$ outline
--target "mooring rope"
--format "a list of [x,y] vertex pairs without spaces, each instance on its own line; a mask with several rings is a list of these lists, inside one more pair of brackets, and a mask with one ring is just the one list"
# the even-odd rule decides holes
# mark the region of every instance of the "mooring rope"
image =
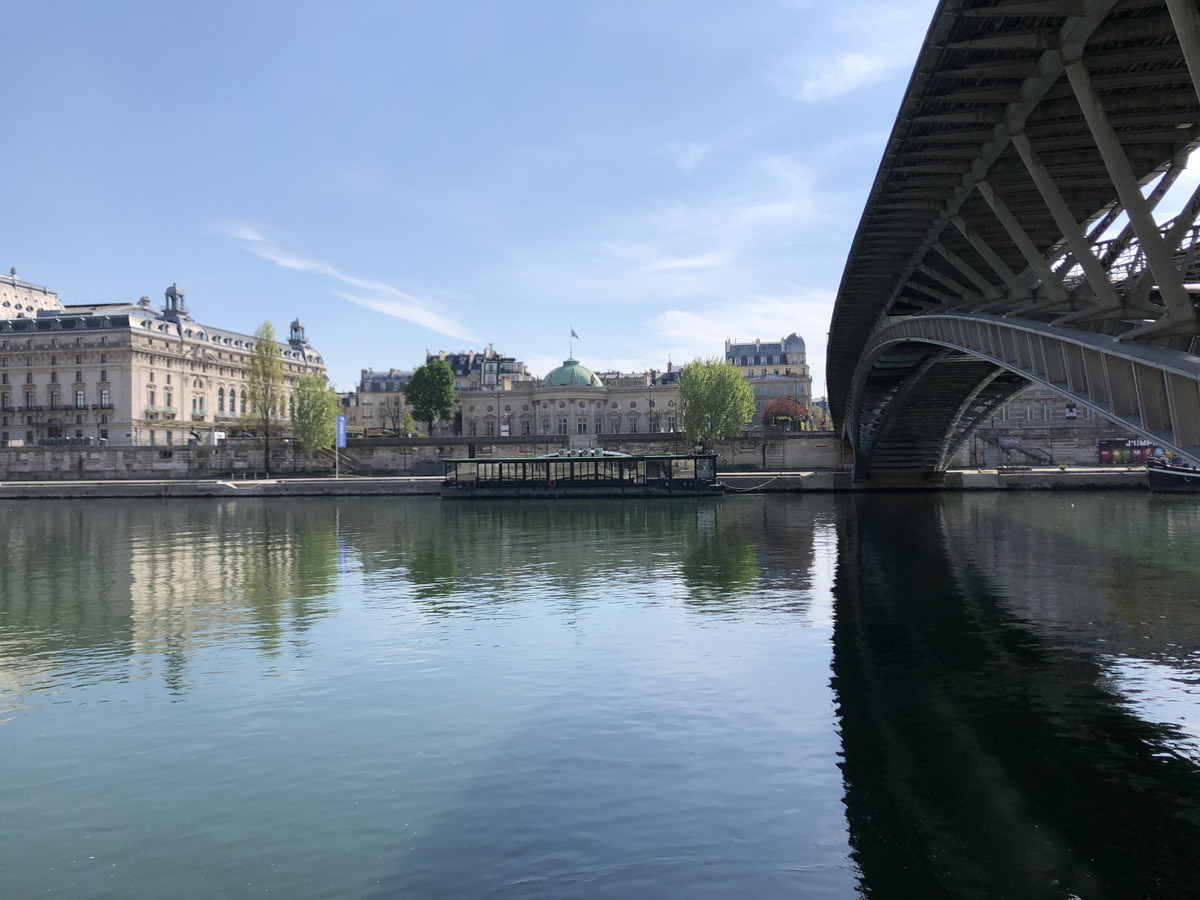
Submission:
[[726,491],[731,492],[744,493],[758,491],[782,477],[782,473],[777,475],[758,485],[748,488],[733,488],[726,484]]

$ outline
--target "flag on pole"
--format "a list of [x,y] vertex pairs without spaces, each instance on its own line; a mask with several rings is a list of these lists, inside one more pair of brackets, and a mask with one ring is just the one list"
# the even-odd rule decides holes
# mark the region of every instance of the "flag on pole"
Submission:
[[571,337],[575,339],[580,339],[579,336],[572,327],[571,330]]

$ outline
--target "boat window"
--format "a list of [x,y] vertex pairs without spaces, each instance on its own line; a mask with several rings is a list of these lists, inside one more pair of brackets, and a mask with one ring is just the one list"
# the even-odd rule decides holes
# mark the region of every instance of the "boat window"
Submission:
[[693,459],[676,459],[671,462],[672,472],[671,478],[680,479],[685,479],[692,480],[695,476],[695,464]]
[[646,460],[646,479],[665,479],[671,477],[671,464],[670,460]]

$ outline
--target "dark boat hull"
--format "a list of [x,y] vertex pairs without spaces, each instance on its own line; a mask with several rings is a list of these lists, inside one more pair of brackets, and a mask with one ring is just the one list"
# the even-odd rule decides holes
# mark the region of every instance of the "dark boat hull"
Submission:
[[1147,483],[1151,490],[1159,492],[1200,493],[1200,469],[1184,466],[1177,466],[1147,463]]

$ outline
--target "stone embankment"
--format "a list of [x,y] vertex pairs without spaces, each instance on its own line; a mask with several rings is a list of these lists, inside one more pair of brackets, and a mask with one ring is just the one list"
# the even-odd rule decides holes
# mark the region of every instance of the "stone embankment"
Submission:
[[[0,500],[67,499],[120,499],[379,496],[438,496],[441,477],[327,477],[317,478],[242,480],[177,480],[21,481],[0,483]],[[959,470],[948,472],[943,485],[924,489],[958,491],[991,490],[1079,490],[1146,489],[1144,468],[1108,468],[1001,470]],[[730,494],[866,491],[899,487],[895,485],[853,484],[849,472],[832,470],[767,473],[721,473]],[[920,489],[920,485],[905,485],[911,489]]]
[[1122,468],[1111,467],[1063,468],[1043,468],[954,470],[947,472],[943,484],[927,484],[918,482],[896,483],[854,483],[848,471],[827,471],[764,473],[720,473],[730,492],[808,492],[892,490],[939,490],[962,491],[985,490],[1074,490],[1143,489],[1147,487],[1145,469],[1140,467]]
[[439,495],[440,477],[331,478],[237,480],[179,480],[29,481],[0,483],[0,500],[61,499],[119,499],[289,497]]

